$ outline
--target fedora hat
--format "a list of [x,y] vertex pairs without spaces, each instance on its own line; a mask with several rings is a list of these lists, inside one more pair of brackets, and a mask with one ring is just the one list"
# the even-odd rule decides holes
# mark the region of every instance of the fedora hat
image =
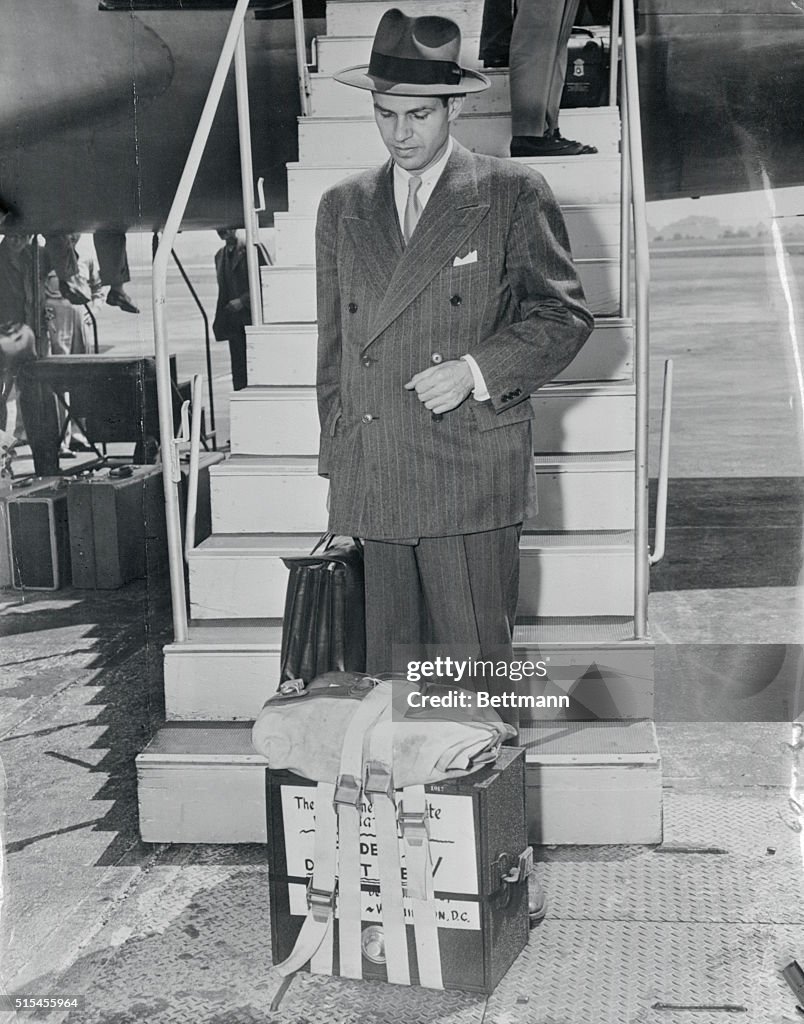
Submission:
[[459,94],[482,91],[490,86],[489,80],[484,74],[460,67],[458,62],[461,44],[460,27],[452,20],[437,16],[410,17],[397,9],[390,9],[383,14],[374,37],[369,64],[345,68],[334,75],[335,80],[344,84],[381,93],[426,96]]

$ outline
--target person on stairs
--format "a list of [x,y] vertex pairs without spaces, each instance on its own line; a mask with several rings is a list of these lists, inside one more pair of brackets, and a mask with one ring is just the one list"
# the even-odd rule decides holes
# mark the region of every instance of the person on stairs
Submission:
[[480,41],[480,56],[486,68],[510,67],[510,97],[512,117],[512,137],[510,151],[512,157],[563,157],[597,153],[595,146],[564,138],[558,130],[559,108],[565,80],[568,42],[581,0],[519,0],[514,14],[511,0],[485,0]]
[[[238,391],[247,387],[247,344],[245,327],[252,324],[246,244],[232,226],[217,229],[218,236],[225,244],[215,253],[215,261],[218,295],[215,315],[212,326],[216,340],[228,342],[233,390]],[[258,259],[260,266],[265,262],[262,249],[258,247]]]
[[[125,232],[117,230],[96,230],[92,236],[99,266],[101,283],[108,288],[105,304],[117,307],[125,312],[136,314],[139,310],[124,286],[131,280],[127,256],[127,245]],[[89,305],[97,297],[92,287],[82,275],[80,258],[75,246],[76,235],[68,233],[54,233],[46,236],[46,251],[52,268],[58,276],[62,295],[75,305]]]
[[[510,663],[519,574],[518,543],[523,521],[535,510],[531,394],[571,362],[594,326],[569,251],[564,219],[548,186],[540,174],[507,161],[469,152],[450,136],[467,94],[488,88],[487,76],[459,67],[460,30],[452,20],[434,16],[412,18],[393,8],[381,16],[368,65],[345,69],[334,76],[339,82],[371,92],[376,122],[391,161],[335,185],[321,197],[316,230],[318,338],[319,473],[330,480],[329,531],[364,539],[368,672],[397,671],[406,660],[440,654]],[[480,690],[506,686],[506,678],[473,682]],[[510,725],[518,726],[518,708],[501,709]]]

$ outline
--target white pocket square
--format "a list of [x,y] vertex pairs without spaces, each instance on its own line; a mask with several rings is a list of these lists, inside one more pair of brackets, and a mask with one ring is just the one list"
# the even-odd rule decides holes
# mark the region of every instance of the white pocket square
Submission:
[[454,267],[466,265],[478,262],[478,254],[476,249],[469,252],[469,253],[462,257],[455,256],[453,263]]

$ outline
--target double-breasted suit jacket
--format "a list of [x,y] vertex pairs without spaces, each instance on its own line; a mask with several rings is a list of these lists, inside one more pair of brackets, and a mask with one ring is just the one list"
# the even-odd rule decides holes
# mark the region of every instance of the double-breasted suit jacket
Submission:
[[[569,364],[593,326],[569,252],[564,220],[543,177],[507,161],[476,155],[456,143],[407,247],[401,236],[394,200],[391,164],[358,175],[331,188],[320,201],[316,233],[317,294],[319,331],[317,391],[321,431],[319,473],[330,477],[330,529],[335,533],[379,540],[412,539],[479,532],[521,522],[533,509],[532,407],[528,396]],[[482,403],[471,397],[438,420],[404,384],[417,372],[468,353],[477,361],[491,397]]]

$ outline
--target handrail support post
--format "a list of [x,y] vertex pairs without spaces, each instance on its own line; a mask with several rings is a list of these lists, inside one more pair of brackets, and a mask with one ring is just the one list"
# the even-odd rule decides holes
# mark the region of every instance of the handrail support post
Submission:
[[257,247],[259,236],[258,216],[255,209],[250,115],[245,40],[245,27],[241,24],[235,50],[235,73],[241,172],[241,180],[246,240],[247,262],[252,325],[258,326],[263,323],[261,285]]

